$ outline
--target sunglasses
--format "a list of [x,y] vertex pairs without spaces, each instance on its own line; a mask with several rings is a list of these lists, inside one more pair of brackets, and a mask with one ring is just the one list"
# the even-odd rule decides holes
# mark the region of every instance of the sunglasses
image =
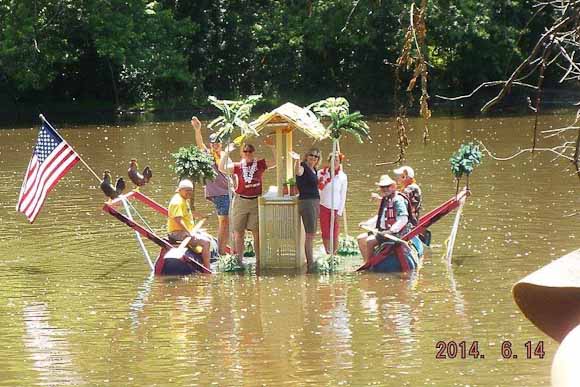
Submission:
[[254,153],[254,151],[252,150],[243,150],[243,153]]
[[315,154],[309,154],[306,156],[314,157],[318,159],[320,158],[320,156]]

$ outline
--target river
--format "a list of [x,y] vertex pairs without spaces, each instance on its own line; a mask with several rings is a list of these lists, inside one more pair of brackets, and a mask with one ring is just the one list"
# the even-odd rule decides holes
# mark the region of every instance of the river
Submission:
[[[472,195],[465,206],[451,268],[441,259],[454,216],[448,216],[432,227],[433,241],[421,270],[410,278],[392,275],[347,272],[330,275],[262,275],[221,273],[180,279],[152,278],[131,230],[100,210],[105,199],[95,178],[79,163],[54,189],[34,225],[14,211],[20,187],[38,127],[17,127],[0,130],[0,327],[0,384],[8,386],[101,385],[417,385],[524,386],[549,385],[551,360],[558,345],[527,321],[512,300],[511,287],[519,279],[556,258],[579,247],[580,184],[567,163],[553,159],[553,154],[526,155],[503,163],[486,156],[471,178]],[[167,203],[175,187],[171,153],[194,140],[188,121],[86,125],[54,125],[97,173],[110,168],[114,174],[124,175],[132,156],[153,169],[154,179],[143,191],[161,203]],[[411,131],[406,163],[414,167],[424,194],[424,209],[429,210],[454,195],[455,187],[448,160],[462,142],[479,138],[494,152],[504,157],[530,145],[533,117],[477,118],[445,117],[430,120],[431,142],[423,146],[421,129]],[[345,170],[349,178],[347,209],[350,235],[358,233],[357,224],[375,213],[377,204],[368,201],[380,174],[392,172],[386,167],[374,167],[375,163],[397,159],[396,134],[393,118],[376,116],[369,120],[373,141],[361,145],[349,137],[340,142],[346,156]],[[539,117],[541,128],[565,126],[574,114],[550,114]],[[213,210],[197,186],[196,209],[209,214]],[[156,229],[163,230],[163,220],[143,211],[144,218]],[[526,344],[534,349],[543,341],[544,359],[534,354],[527,360]],[[301,152],[311,145],[308,139],[298,134],[296,148]],[[501,345],[510,346],[518,358],[503,359]],[[443,360],[437,358],[439,340],[448,346]],[[214,233],[216,222],[212,216],[207,227]],[[328,154],[330,142],[318,144]],[[269,172],[266,183],[272,183],[276,173]],[[453,358],[453,341],[460,346]],[[412,120],[412,126],[420,128],[422,123]],[[258,156],[266,151],[258,146]]]

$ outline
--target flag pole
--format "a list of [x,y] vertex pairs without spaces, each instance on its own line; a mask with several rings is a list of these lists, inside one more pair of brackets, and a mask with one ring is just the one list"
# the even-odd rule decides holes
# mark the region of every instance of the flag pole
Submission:
[[[85,166],[95,177],[100,183],[103,179],[97,175],[94,171],[75,150],[75,153],[78,155],[79,159]],[[61,140],[65,141],[64,139],[50,123],[44,116],[43,114],[39,114],[39,118],[51,128],[57,135],[57,136],[61,138]]]

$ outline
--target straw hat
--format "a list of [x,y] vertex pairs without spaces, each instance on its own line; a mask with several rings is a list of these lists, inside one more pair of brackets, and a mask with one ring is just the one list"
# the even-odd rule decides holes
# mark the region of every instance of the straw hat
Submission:
[[548,335],[558,341],[562,341],[571,330],[580,324],[580,249],[563,256],[529,275],[515,284],[512,290],[514,300],[523,313],[531,322]]
[[385,186],[389,186],[396,183],[394,180],[387,175],[386,174],[381,176],[379,182],[375,183],[378,186],[384,187]]
[[403,166],[392,171],[399,176],[404,174],[405,170],[407,175],[410,178],[414,178],[414,171],[412,167],[408,166]]

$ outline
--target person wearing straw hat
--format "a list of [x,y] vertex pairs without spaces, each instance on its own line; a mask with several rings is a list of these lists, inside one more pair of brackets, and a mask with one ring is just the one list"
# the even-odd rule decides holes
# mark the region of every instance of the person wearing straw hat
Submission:
[[422,198],[422,193],[420,188],[415,179],[415,174],[413,168],[409,166],[403,166],[398,168],[393,171],[396,176],[397,183],[399,186],[399,190],[406,195],[410,202],[412,211],[413,211],[414,219],[419,219],[419,213],[421,208]]
[[397,237],[401,236],[408,232],[410,228],[409,219],[409,214],[406,201],[397,191],[397,184],[389,175],[382,175],[376,184],[380,190],[381,201],[379,207],[374,228],[377,231],[370,234],[363,233],[358,236],[357,240],[361,254],[366,262],[372,256],[374,247],[387,240],[380,233],[387,233]]
[[218,242],[218,252],[222,255],[226,253],[226,248],[228,240],[229,228],[229,221],[230,201],[228,176],[219,170],[219,163],[224,154],[221,142],[217,141],[217,137],[214,133],[209,136],[209,149],[205,144],[201,132],[201,123],[197,117],[193,116],[191,120],[191,124],[194,129],[196,145],[201,150],[211,155],[214,159],[214,163],[212,167],[216,173],[216,178],[212,181],[207,181],[204,188],[206,199],[213,203],[217,214],[218,220],[217,238]]
[[194,187],[192,182],[187,179],[182,179],[179,183],[172,198],[169,203],[168,212],[167,228],[169,240],[174,242],[181,241],[189,237],[192,238],[188,245],[192,249],[198,246],[202,248],[201,256],[205,267],[209,269],[210,263],[210,239],[206,236],[199,232],[194,231],[194,216],[198,218],[203,218],[203,215],[197,212],[192,212],[190,205],[190,200],[193,195],[193,191]]

